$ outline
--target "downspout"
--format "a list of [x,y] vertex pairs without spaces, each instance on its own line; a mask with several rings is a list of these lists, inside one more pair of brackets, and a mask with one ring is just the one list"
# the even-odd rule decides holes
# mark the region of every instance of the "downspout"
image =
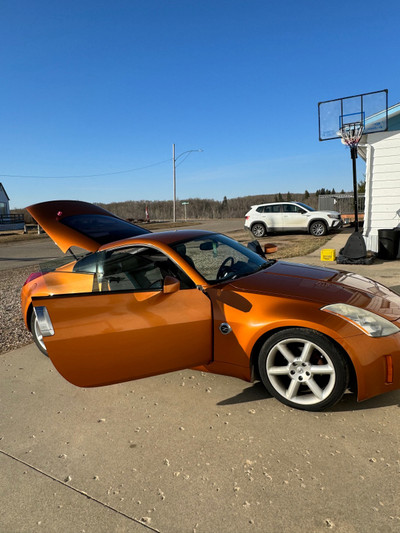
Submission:
[[[365,204],[364,215],[364,221],[363,234],[364,238],[368,238],[371,228],[371,221],[372,193],[371,195],[372,189],[371,179],[372,173],[372,145],[368,143],[364,143],[359,145],[360,148],[366,148],[366,176],[365,197],[367,201]],[[366,227],[366,221],[368,222]]]

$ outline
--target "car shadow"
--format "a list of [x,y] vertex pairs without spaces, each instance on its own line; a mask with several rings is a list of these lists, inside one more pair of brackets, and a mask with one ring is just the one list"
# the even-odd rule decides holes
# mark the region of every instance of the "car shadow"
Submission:
[[[362,402],[357,402],[356,394],[345,394],[341,401],[326,411],[333,412],[360,411],[395,406],[400,407],[400,390],[389,392]],[[225,399],[217,403],[217,405],[232,405],[246,403],[250,403],[256,401],[271,399],[272,395],[265,389],[261,382],[256,382],[253,384],[246,388],[240,393],[230,398]]]
[[272,397],[262,384],[261,382],[256,382],[250,386],[245,389],[240,393],[230,398],[221,401],[216,405],[231,405],[252,402],[266,399],[267,398],[272,398]]
[[340,402],[328,410],[334,412],[359,411],[395,406],[400,407],[400,391],[396,390],[375,397],[358,403],[355,394],[345,394]]

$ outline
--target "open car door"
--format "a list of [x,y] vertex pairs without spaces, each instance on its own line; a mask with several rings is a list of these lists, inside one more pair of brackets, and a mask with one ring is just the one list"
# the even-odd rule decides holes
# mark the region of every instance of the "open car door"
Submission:
[[97,292],[82,294],[68,294],[33,298],[33,304],[40,323],[47,351],[54,365],[63,377],[77,386],[86,387],[105,385],[130,380],[210,363],[212,356],[212,318],[211,303],[207,296],[196,288],[171,291],[163,290],[153,290],[122,292]]

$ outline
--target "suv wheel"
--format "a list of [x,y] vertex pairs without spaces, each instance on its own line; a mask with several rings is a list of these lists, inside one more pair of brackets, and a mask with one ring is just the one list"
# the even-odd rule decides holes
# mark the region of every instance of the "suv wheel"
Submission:
[[322,221],[318,220],[313,222],[312,222],[309,227],[309,231],[311,235],[316,236],[323,236],[327,234],[327,229],[326,224]]
[[252,225],[251,230],[254,236],[258,238],[264,237],[266,234],[266,229],[263,223],[256,223]]

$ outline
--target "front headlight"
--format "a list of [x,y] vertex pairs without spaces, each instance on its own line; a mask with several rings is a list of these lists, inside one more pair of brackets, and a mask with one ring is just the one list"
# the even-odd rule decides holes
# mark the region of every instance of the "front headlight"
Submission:
[[328,214],[328,216],[327,214],[328,218],[335,219],[340,219],[340,215],[338,215]]
[[337,315],[351,323],[357,327],[366,334],[372,337],[381,337],[391,335],[399,332],[400,329],[390,321],[371,312],[354,306],[342,303],[341,303],[324,306],[321,310]]

